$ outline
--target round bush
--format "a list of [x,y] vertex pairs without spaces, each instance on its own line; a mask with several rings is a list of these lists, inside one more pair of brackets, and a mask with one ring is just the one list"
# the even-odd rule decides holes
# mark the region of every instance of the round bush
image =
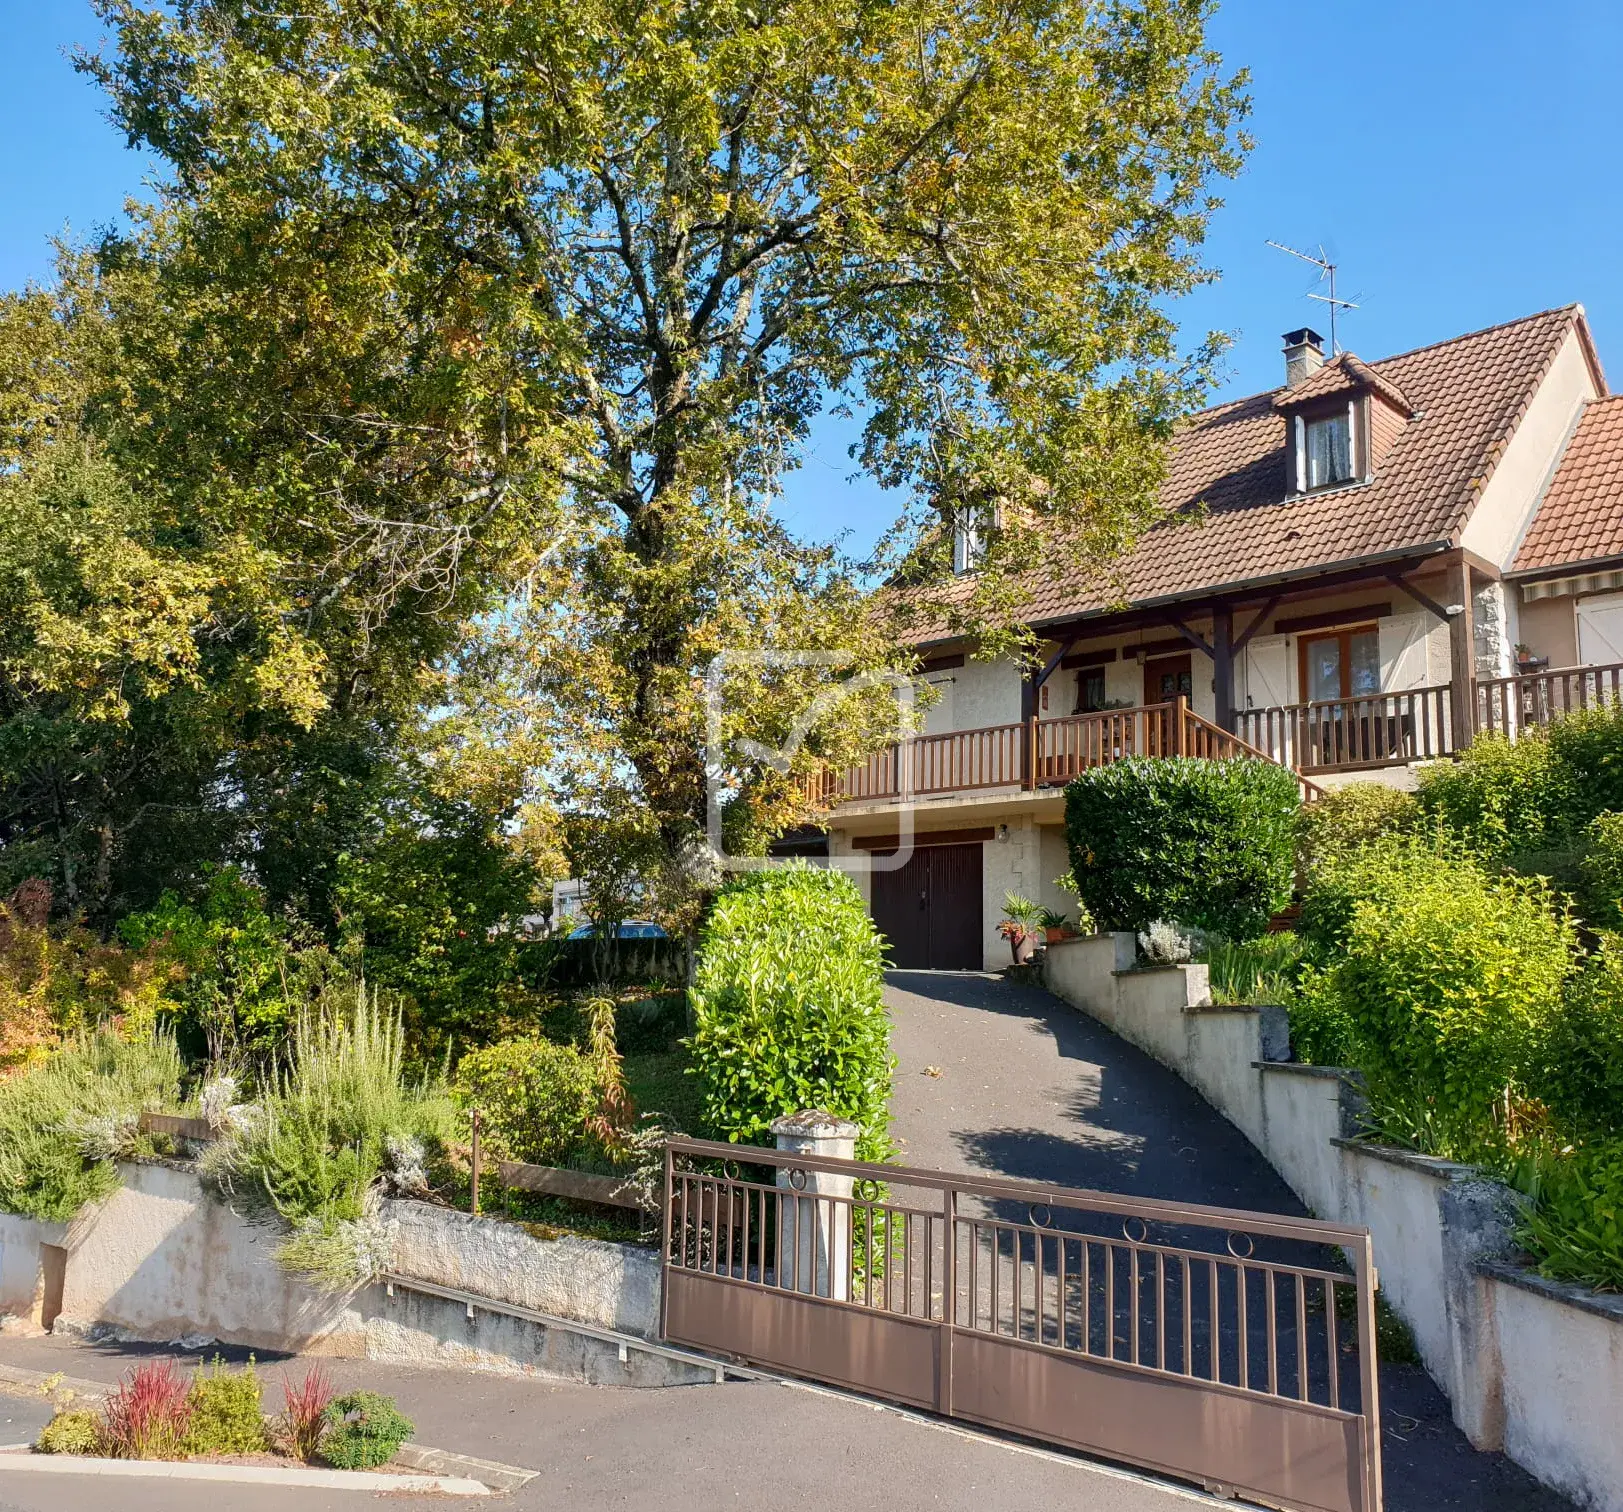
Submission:
[[883,1005],[883,943],[853,882],[840,871],[793,865],[745,874],[720,892],[701,936],[699,961],[691,998],[695,1029],[690,1042],[695,1071],[703,1089],[702,1115],[710,1132],[725,1140],[771,1145],[770,1123],[781,1115],[821,1108],[859,1125],[858,1157],[882,1160],[889,1152],[889,1105],[894,1060],[890,1051],[888,1018]]
[[63,1410],[57,1412],[41,1432],[35,1444],[36,1450],[40,1453],[97,1456],[102,1453],[103,1441],[102,1423],[97,1413],[87,1410]]
[[470,1052],[459,1062],[451,1091],[462,1107],[481,1110],[483,1139],[492,1156],[543,1165],[561,1165],[587,1141],[587,1123],[600,1108],[602,1093],[592,1062],[575,1048],[539,1038],[518,1038]]
[[1414,795],[1376,782],[1357,782],[1325,792],[1315,803],[1302,805],[1299,818],[1299,858],[1304,869],[1310,869],[1316,862],[1393,834],[1400,834],[1412,829],[1419,816],[1419,804]]
[[1299,789],[1293,774],[1265,760],[1133,759],[1085,771],[1066,789],[1066,820],[1073,875],[1082,902],[1104,928],[1141,930],[1158,920],[1174,921],[1241,940],[1257,939],[1292,896]]
[[335,1399],[326,1410],[329,1429],[321,1441],[320,1452],[322,1457],[336,1468],[358,1470],[372,1469],[387,1463],[414,1431],[414,1424],[400,1413],[392,1397],[368,1391],[356,1391]]

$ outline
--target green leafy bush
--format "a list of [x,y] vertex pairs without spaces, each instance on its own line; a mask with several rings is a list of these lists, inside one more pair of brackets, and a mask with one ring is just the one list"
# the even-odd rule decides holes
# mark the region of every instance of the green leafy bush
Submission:
[[1559,1013],[1552,1018],[1542,1048],[1541,1064],[1530,1088],[1548,1107],[1565,1130],[1586,1137],[1623,1137],[1623,942],[1611,936],[1569,980]]
[[1420,769],[1417,797],[1423,814],[1441,825],[1479,854],[1501,860],[1518,854],[1550,852],[1567,842],[1572,835],[1575,800],[1566,770],[1556,758],[1546,730],[1530,730],[1513,742],[1498,734],[1481,735],[1456,761],[1433,763]]
[[1289,1041],[1293,1057],[1301,1063],[1324,1066],[1356,1067],[1360,1060],[1357,1026],[1345,1003],[1326,983],[1322,971],[1310,964],[1304,964],[1288,1001]]
[[465,1055],[458,1065],[451,1093],[461,1108],[480,1108],[485,1141],[492,1156],[546,1165],[562,1165],[588,1141],[587,1125],[599,1111],[603,1093],[593,1061],[577,1049],[538,1038],[510,1039]]
[[1066,820],[1073,876],[1083,903],[1105,928],[1142,930],[1156,920],[1170,920],[1244,940],[1258,937],[1291,897],[1299,794],[1296,779],[1285,769],[1261,760],[1138,759],[1097,767],[1080,775],[1066,789]]
[[320,1454],[334,1467],[366,1471],[387,1463],[414,1432],[414,1425],[400,1413],[392,1397],[368,1391],[356,1391],[334,1399],[325,1412],[329,1428],[320,1443]]
[[1547,737],[1558,779],[1554,798],[1565,806],[1561,816],[1566,833],[1575,833],[1594,816],[1607,811],[1623,811],[1623,704],[1611,702],[1568,714],[1550,725]]
[[1299,862],[1308,871],[1322,858],[1345,853],[1382,838],[1412,831],[1420,818],[1420,807],[1415,795],[1375,782],[1357,782],[1326,791],[1317,801],[1300,807],[1298,831]]
[[252,1360],[242,1371],[231,1372],[217,1355],[210,1370],[198,1369],[190,1389],[191,1415],[183,1450],[188,1455],[261,1453],[270,1446],[262,1411],[260,1386]]
[[[1394,863],[1385,872],[1364,864],[1356,872],[1373,885],[1362,895],[1352,895],[1339,946],[1314,991],[1322,991],[1325,1007],[1344,1011],[1356,1028],[1363,1066],[1369,1075],[1439,1104],[1459,1119],[1487,1119],[1509,1084],[1533,1064],[1573,963],[1575,932],[1547,886],[1537,880],[1492,875],[1473,859],[1415,845],[1375,848],[1361,854]],[[1344,886],[1353,867],[1341,871]]]
[[1580,869],[1581,876],[1580,901],[1587,921],[1597,928],[1615,931],[1623,927],[1623,812],[1605,811],[1595,816],[1585,828]]
[[881,1160],[889,1153],[889,1105],[894,1064],[883,1000],[883,943],[852,880],[836,870],[792,865],[744,874],[721,890],[704,929],[691,1000],[695,1029],[690,1042],[695,1072],[703,1088],[703,1121],[718,1138],[771,1145],[770,1123],[781,1115],[819,1108],[859,1125],[858,1155]]
[[87,1203],[107,1196],[118,1186],[115,1158],[154,1151],[151,1140],[138,1132],[139,1113],[178,1107],[181,1062],[173,1037],[163,1033],[127,1040],[109,1027],[67,1042],[52,1058],[0,1082],[0,1209],[48,1221],[67,1221]]
[[42,1430],[34,1446],[40,1453],[88,1456],[99,1456],[103,1451],[103,1430],[99,1413],[82,1409],[59,1410]]

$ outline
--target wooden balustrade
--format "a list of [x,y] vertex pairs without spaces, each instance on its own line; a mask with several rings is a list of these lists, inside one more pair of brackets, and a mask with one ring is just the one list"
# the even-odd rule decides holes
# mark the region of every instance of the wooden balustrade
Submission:
[[1516,737],[1522,730],[1541,726],[1573,712],[1623,701],[1623,663],[1597,666],[1551,669],[1500,678],[1478,680],[1475,698],[1477,730]]
[[1455,750],[1448,685],[1381,694],[1238,711],[1236,717],[1238,735],[1263,756],[1301,772],[1373,768],[1441,757]]

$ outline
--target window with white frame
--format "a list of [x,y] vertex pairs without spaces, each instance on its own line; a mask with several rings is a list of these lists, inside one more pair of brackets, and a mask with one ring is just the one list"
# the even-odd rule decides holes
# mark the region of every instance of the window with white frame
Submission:
[[1350,481],[1354,475],[1356,405],[1349,403],[1346,410],[1310,419],[1299,416],[1295,419],[1297,490],[1308,491]]
[[958,511],[954,526],[953,571],[960,575],[975,571],[983,560],[986,547],[983,522],[983,505],[966,505]]

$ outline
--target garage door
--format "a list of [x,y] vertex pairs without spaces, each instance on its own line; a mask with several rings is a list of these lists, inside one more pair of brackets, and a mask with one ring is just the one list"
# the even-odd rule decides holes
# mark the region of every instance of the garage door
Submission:
[[877,926],[889,942],[888,959],[903,969],[981,969],[983,962],[982,925],[982,845],[919,846],[902,869],[873,874],[873,914]]

